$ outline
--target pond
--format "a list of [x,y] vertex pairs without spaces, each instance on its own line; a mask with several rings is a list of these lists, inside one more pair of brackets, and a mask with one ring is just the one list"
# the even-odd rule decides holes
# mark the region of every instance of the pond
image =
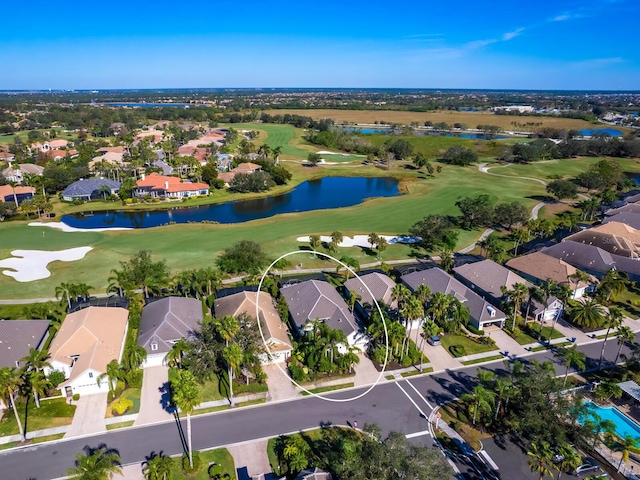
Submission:
[[623,132],[619,130],[606,128],[602,128],[600,129],[593,129],[579,130],[580,133],[585,136],[591,136],[600,134],[604,134],[609,135],[614,137],[618,137],[623,136]]
[[279,214],[346,207],[362,203],[366,198],[396,196],[399,192],[397,180],[392,178],[338,177],[326,177],[320,179],[306,181],[284,194],[251,200],[241,200],[219,204],[194,207],[177,206],[167,210],[111,211],[62,216],[61,221],[69,226],[88,229],[109,227],[148,228],[167,224],[171,222],[180,223],[202,222],[206,221],[222,223],[237,223],[269,217]]

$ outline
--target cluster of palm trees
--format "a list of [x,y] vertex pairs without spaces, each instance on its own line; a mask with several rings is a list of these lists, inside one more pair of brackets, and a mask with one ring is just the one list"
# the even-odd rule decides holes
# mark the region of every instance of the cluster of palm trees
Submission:
[[90,290],[94,288],[84,283],[66,283],[64,282],[55,288],[55,298],[59,300],[65,299],[69,310],[71,310],[72,304],[72,300],[78,302],[82,299],[88,299]]

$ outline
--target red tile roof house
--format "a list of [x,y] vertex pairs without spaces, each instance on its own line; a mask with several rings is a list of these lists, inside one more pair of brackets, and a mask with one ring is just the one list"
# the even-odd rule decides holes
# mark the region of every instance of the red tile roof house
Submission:
[[16,186],[15,188],[10,185],[4,185],[0,187],[0,201],[12,203],[16,201],[20,205],[23,201],[32,199],[34,196],[36,191],[35,188],[27,186]]
[[138,197],[143,197],[149,195],[153,198],[178,199],[189,197],[195,197],[203,195],[209,195],[209,185],[204,183],[195,183],[183,182],[177,177],[159,175],[155,172],[147,176],[143,175],[141,179],[136,182],[137,186],[133,190],[133,194]]

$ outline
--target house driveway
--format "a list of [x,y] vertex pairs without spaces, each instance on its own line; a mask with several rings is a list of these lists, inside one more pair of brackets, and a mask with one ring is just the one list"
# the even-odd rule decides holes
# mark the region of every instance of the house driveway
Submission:
[[[371,361],[364,353],[358,354],[360,361],[354,368],[355,372],[354,382],[355,386],[362,386],[374,384],[380,376],[380,374]],[[384,380],[384,373],[381,379]]]
[[267,454],[267,439],[258,441],[237,445],[227,447],[234,460],[238,480],[249,480],[263,474],[268,478],[267,475],[271,473],[271,468]]
[[[421,342],[423,333],[422,327],[419,327],[418,336],[418,345],[429,360],[434,372],[438,372],[461,367],[462,363],[449,354],[443,346],[431,346],[428,342],[424,341]],[[410,333],[411,338],[415,341],[416,335],[414,329]]]
[[107,405],[107,393],[101,393],[90,395],[81,395],[78,401],[73,402],[76,406],[76,410],[71,424],[65,435],[65,439],[77,436],[106,432],[105,420],[105,416]]
[[[268,395],[268,401],[276,401],[287,400],[299,397],[301,395],[296,388],[291,382],[290,378],[281,371],[277,365],[271,364],[263,367],[263,369],[267,375]],[[280,367],[286,372],[286,365],[280,363]]]
[[173,420],[173,415],[167,410],[170,400],[168,388],[168,366],[157,366],[155,367],[149,367],[144,369],[143,383],[141,393],[140,412],[134,424],[136,426],[141,425],[169,420]]

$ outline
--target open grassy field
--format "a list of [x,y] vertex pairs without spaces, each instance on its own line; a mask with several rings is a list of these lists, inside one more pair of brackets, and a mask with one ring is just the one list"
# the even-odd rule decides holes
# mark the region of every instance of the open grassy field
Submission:
[[434,123],[445,122],[449,124],[458,123],[467,124],[471,129],[480,124],[501,126],[504,130],[514,130],[513,121],[524,125],[528,122],[542,122],[542,126],[563,129],[594,129],[594,124],[583,120],[541,116],[518,116],[496,115],[490,112],[463,112],[453,111],[419,112],[380,110],[344,110],[322,109],[284,109],[282,110],[267,110],[266,113],[273,115],[291,114],[310,117],[314,119],[332,118],[337,122],[348,122],[372,124],[376,122],[387,124],[403,124],[408,125],[412,122],[418,122],[422,125],[426,120]]
[[459,145],[476,151],[480,157],[495,157],[499,155],[503,147],[508,144],[512,144],[514,140],[521,142],[529,142],[529,139],[486,140],[478,140],[462,138],[439,136],[402,136],[380,135],[367,135],[364,139],[375,145],[382,145],[388,140],[405,139],[413,146],[415,152],[421,153],[429,158],[439,158],[452,146]]
[[[7,135],[0,135],[0,144],[13,144],[16,138],[20,138],[23,143],[31,143],[28,139],[28,132],[27,130]],[[54,130],[56,131],[56,139],[65,139],[71,141],[77,139],[77,132],[66,132],[60,128],[55,129],[36,129],[46,135],[51,131]]]
[[220,125],[227,128],[231,127],[237,130],[256,130],[261,134],[252,142],[257,146],[265,143],[272,148],[279,147],[283,148],[281,158],[291,158],[306,159],[309,153],[318,151],[318,148],[306,143],[302,138],[303,130],[284,124],[242,123],[237,123],[233,124],[226,124]]
[[[603,159],[602,157],[593,157],[589,158],[555,160],[536,162],[528,165],[522,164],[512,164],[491,166],[490,173],[508,176],[525,176],[537,178],[547,181],[558,177],[567,178],[574,177],[584,171],[586,167],[594,164]],[[619,162],[624,172],[638,172],[640,169],[640,162],[636,159],[619,159],[614,159]]]

